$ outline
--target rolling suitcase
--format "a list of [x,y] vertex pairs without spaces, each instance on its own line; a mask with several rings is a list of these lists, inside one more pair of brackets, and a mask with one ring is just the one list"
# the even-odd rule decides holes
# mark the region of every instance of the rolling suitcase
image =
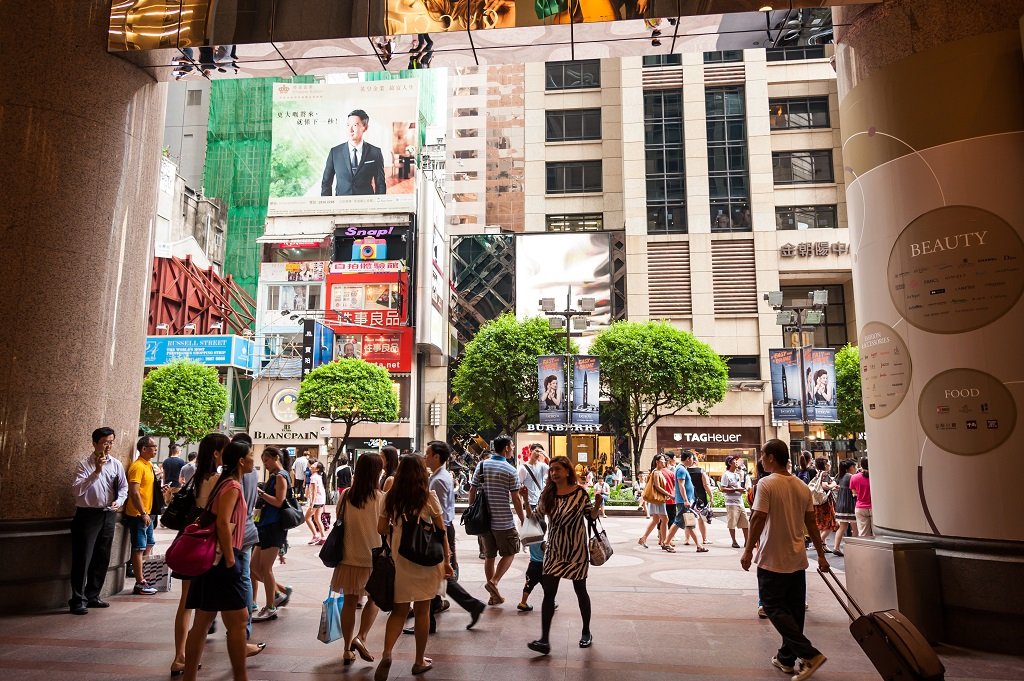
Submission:
[[913,623],[897,610],[888,610],[865,614],[835,574],[831,572],[826,573],[818,570],[822,578],[851,619],[850,632],[885,681],[943,681],[945,668],[932,647]]

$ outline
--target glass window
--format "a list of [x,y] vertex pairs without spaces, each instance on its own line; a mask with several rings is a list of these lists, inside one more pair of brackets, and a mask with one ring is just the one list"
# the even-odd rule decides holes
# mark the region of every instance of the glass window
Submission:
[[726,51],[704,52],[703,57],[705,64],[709,64],[733,62],[738,62],[743,61],[743,54],[742,50],[730,50]]
[[585,60],[583,61],[570,61],[550,62],[545,64],[546,80],[545,90],[560,90],[594,88],[600,87],[600,60]]
[[647,68],[651,67],[670,66],[681,65],[681,54],[660,54],[658,55],[648,55],[643,57],[643,67]]
[[829,105],[828,96],[816,97],[789,99],[771,99],[769,103],[770,127],[774,130],[820,128],[830,128]]
[[766,50],[766,58],[769,62],[802,60],[824,58],[825,56],[825,49],[824,45],[811,45],[807,46],[771,48]]
[[648,211],[648,233],[686,233],[683,128],[681,92],[677,90],[651,90],[644,93],[645,146],[647,203]]
[[801,230],[821,228],[835,229],[838,225],[836,205],[818,205],[816,206],[784,206],[776,207],[776,216],[777,230]]
[[546,163],[546,185],[548,194],[559,194],[593,192],[602,192],[602,161],[550,162]]
[[294,311],[317,310],[322,309],[321,301],[322,297],[320,284],[304,285],[284,284],[267,286],[267,298],[266,311]]
[[[827,347],[840,348],[847,343],[847,321],[845,312],[846,306],[843,285],[818,285],[809,284],[796,287],[782,287],[784,305],[792,305],[794,300],[808,299],[810,291],[823,289],[828,291],[828,303],[825,307],[825,323],[814,327],[813,342],[814,347]],[[785,347],[792,347],[800,343],[800,334],[794,333],[784,333]],[[812,341],[808,337],[805,342]]]
[[746,122],[745,117],[745,92],[743,86],[712,87],[705,90],[710,205],[711,209],[711,228],[713,232],[752,231],[752,218],[749,201]]
[[832,150],[815,150],[813,151],[773,152],[773,171],[775,184],[834,183],[832,155]]
[[581,214],[546,215],[546,228],[548,232],[566,232],[589,231],[599,231],[603,229],[603,214],[599,213],[585,213]]
[[186,106],[197,106],[201,105],[202,101],[202,90],[196,89],[191,89],[187,91]]
[[761,367],[759,356],[737,356],[725,358],[728,370],[728,378],[732,380],[759,380],[761,377]]
[[591,109],[561,110],[551,110],[546,112],[546,141],[551,142],[593,140],[601,140],[601,108],[595,108]]

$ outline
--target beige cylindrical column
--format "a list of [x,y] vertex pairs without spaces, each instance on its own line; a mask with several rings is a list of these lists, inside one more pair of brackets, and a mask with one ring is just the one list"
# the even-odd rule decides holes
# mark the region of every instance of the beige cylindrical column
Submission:
[[[0,600],[7,608],[32,609],[67,606],[70,557],[69,520],[75,510],[70,485],[77,462],[92,452],[90,433],[105,424],[117,431],[116,454],[127,461],[137,435],[151,244],[164,106],[163,88],[140,69],[105,52],[110,4],[105,0],[0,2],[0,151],[0,293],[5,321],[0,326],[0,548]],[[106,580],[107,592],[123,583],[114,568]],[[111,562],[122,559],[116,544]]]
[[835,10],[843,147],[854,267],[853,271],[875,523],[880,534],[932,540],[938,547],[947,643],[1024,654],[1024,640],[1018,634],[1024,621],[1024,527],[1019,514],[1020,442],[1024,427],[1024,355],[1020,350],[1024,321],[1024,75],[1020,21],[1024,8],[1022,0],[980,0],[967,4],[950,0],[886,0],[880,4]]

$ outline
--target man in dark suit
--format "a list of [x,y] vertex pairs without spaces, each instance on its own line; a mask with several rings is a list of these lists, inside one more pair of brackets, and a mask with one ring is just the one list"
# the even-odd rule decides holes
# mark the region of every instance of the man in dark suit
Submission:
[[321,196],[332,196],[332,182],[335,196],[386,194],[384,159],[380,148],[363,141],[363,136],[368,127],[369,118],[365,111],[356,108],[349,115],[346,123],[349,141],[334,147],[330,151],[326,161],[322,182]]

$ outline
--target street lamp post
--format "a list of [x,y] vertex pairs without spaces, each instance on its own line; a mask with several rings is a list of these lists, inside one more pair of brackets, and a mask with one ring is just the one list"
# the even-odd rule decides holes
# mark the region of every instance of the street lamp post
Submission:
[[[802,449],[810,452],[809,435],[810,422],[808,416],[806,369],[804,365],[804,351],[806,347],[813,347],[813,329],[825,321],[825,310],[828,300],[828,291],[823,289],[808,292],[809,297],[805,299],[794,299],[790,305],[783,305],[783,294],[780,290],[764,293],[764,298],[777,313],[776,322],[783,327],[784,333],[796,331],[799,335],[799,372],[801,395]],[[811,342],[808,342],[808,330],[810,334]]]
[[[571,342],[572,331],[576,330],[581,332],[586,329],[589,324],[588,318],[593,314],[596,306],[595,298],[583,298],[578,301],[579,309],[573,309],[571,305],[571,286],[567,288],[566,305],[565,310],[556,310],[555,298],[544,298],[539,301],[540,307],[549,320],[550,328],[556,330],[565,328],[565,386],[566,408],[566,456],[571,460],[571,437],[573,390],[570,379],[572,363]],[[580,319],[583,324],[574,324],[574,319]]]

